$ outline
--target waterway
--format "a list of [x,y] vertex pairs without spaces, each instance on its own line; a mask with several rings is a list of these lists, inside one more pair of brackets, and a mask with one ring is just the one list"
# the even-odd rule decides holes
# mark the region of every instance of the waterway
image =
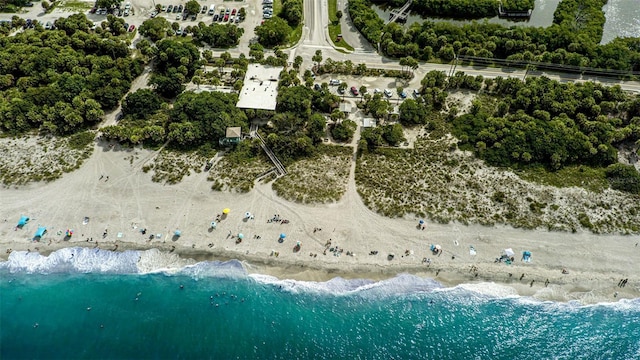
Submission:
[[[602,8],[605,13],[606,21],[603,31],[603,37],[601,43],[605,44],[617,37],[640,37],[640,0],[609,0],[607,5]],[[501,24],[505,26],[516,26],[547,27],[552,25],[553,21],[553,15],[557,7],[561,0],[535,0],[535,4],[531,17],[527,20],[518,19],[516,20],[496,17],[472,20],[466,20],[436,17],[423,17],[414,13],[409,16],[406,23],[407,26],[427,20],[437,22],[447,22],[460,25],[468,24],[474,21],[481,22],[485,21],[489,23]],[[383,7],[373,4],[373,8],[382,19],[387,20],[392,9]]]
[[[468,24],[474,21],[481,22],[486,21],[489,23],[501,24],[505,26],[531,26],[546,27],[551,25],[553,21],[553,15],[557,6],[561,0],[535,0],[534,9],[531,16],[528,20],[516,19],[507,19],[496,16],[491,18],[487,18],[472,20],[465,20],[452,18],[432,17],[425,17],[412,13],[407,19],[406,25],[408,26],[414,23],[420,23],[426,20],[437,22],[447,22],[460,25]],[[381,18],[385,21],[389,19],[389,15],[392,8],[386,8],[373,4],[373,8]]]
[[605,44],[617,37],[640,37],[640,1],[636,0],[609,0],[607,5],[602,8],[605,13],[606,21],[604,26],[603,35],[601,43]]

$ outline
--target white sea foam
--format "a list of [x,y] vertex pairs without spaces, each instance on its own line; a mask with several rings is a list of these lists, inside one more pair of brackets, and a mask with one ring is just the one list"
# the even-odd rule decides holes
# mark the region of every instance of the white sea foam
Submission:
[[337,277],[325,282],[302,281],[286,279],[279,279],[273,276],[258,274],[251,274],[249,277],[260,283],[281,287],[282,290],[294,293],[319,293],[333,295],[353,295],[381,297],[402,294],[408,294],[420,292],[430,292],[442,285],[431,279],[423,278],[408,274],[401,274],[393,278],[380,281],[376,281],[365,279],[352,279],[348,280],[343,278]]
[[128,251],[116,253],[111,251],[87,248],[63,248],[52,253],[48,256],[44,256],[36,252],[15,251],[11,253],[7,261],[0,263],[0,269],[6,269],[11,272],[38,273],[44,274],[69,272],[70,273],[111,273],[115,274],[134,273],[138,273],[137,263],[139,258],[139,251]]

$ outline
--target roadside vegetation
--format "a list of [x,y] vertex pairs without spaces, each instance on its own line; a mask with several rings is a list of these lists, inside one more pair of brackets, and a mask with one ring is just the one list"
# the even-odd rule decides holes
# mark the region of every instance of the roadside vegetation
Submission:
[[328,0],[328,6],[329,26],[328,24],[329,37],[336,47],[345,49],[351,51],[355,49],[341,38],[342,32],[340,21],[344,15],[342,11],[337,9],[337,0]]
[[[458,56],[505,59],[516,61],[535,61],[547,63],[628,71],[640,71],[640,64],[637,60],[640,56],[640,40],[636,38],[618,38],[604,45],[600,45],[605,18],[602,9],[607,0],[562,0],[554,13],[553,25],[547,28],[529,27],[506,27],[498,24],[478,23],[461,26],[445,22],[429,22],[415,23],[405,29],[401,25],[394,23],[386,25],[371,8],[369,0],[353,0],[348,3],[349,12],[356,27],[372,44],[378,44],[386,55],[399,58],[409,56],[425,61],[434,60],[449,62]],[[484,11],[475,9],[478,2],[474,2],[474,6],[464,6],[456,11],[457,17],[467,18]],[[446,8],[457,2],[438,2]],[[441,16],[448,15],[429,11],[429,16]],[[414,7],[420,8],[419,3],[429,3],[418,1],[414,1]]]
[[265,47],[270,48],[278,46],[290,46],[295,44],[299,41],[302,34],[303,10],[303,0],[275,0],[273,4],[274,14],[272,18],[264,20],[262,24],[256,27],[254,31],[258,37],[258,42]]

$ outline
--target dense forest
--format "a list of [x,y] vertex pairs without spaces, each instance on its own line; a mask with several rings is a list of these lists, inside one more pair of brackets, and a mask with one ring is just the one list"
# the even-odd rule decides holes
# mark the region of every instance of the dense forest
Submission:
[[[471,150],[492,165],[520,167],[534,165],[542,165],[553,171],[569,165],[586,165],[600,168],[609,166],[606,175],[617,180],[611,182],[614,188],[635,192],[636,186],[640,186],[640,175],[634,170],[629,172],[624,165],[618,164],[618,153],[616,146],[623,143],[632,144],[640,139],[640,97],[626,95],[619,86],[607,87],[593,83],[560,83],[544,77],[536,77],[525,80],[498,78],[484,81],[483,99],[474,100],[470,113],[459,116],[453,114],[452,131],[459,140],[459,145],[462,149]],[[453,78],[458,78],[456,87],[472,88],[483,84],[479,79],[459,73]],[[411,110],[421,107],[413,103]],[[426,76],[442,76],[431,73]],[[425,102],[423,107],[432,106]]]
[[94,31],[90,30],[93,25],[83,14],[75,14],[66,19],[62,18],[56,21],[57,30],[45,30],[41,27],[26,30],[10,37],[0,37],[0,130],[13,134],[35,129],[54,134],[68,134],[98,123],[105,110],[115,109],[124,94],[129,90],[132,80],[142,73],[143,63],[139,60],[131,58],[129,49],[116,23],[107,23]]
[[189,91],[178,95],[171,110],[155,92],[148,89],[141,89],[125,97],[122,105],[123,119],[116,125],[101,128],[102,133],[105,138],[117,140],[124,143],[137,144],[158,145],[168,141],[174,148],[193,149],[208,143],[216,144],[220,137],[224,137],[226,128],[230,126],[240,126],[246,131],[248,127],[247,117],[243,111],[235,107],[237,100],[237,95],[218,92],[208,92],[196,93]]
[[508,28],[498,24],[476,23],[460,26],[444,22],[426,22],[413,24],[406,29],[395,23],[386,25],[371,8],[369,0],[353,0],[349,2],[349,11],[355,25],[370,42],[379,43],[383,52],[392,57],[404,57],[409,56],[426,61],[432,59],[439,59],[448,63],[457,55],[530,61],[536,61],[577,66],[632,71],[640,71],[640,38],[617,39],[605,45],[599,45],[605,19],[601,8],[607,0],[562,0],[554,14],[554,24],[548,28],[530,27],[512,27]]
[[320,144],[325,136],[326,121],[324,116],[317,112],[328,113],[337,106],[340,100],[338,96],[330,93],[327,89],[315,91],[306,86],[299,85],[295,86],[281,86],[278,92],[276,114],[271,118],[269,126],[264,128],[267,134],[265,141],[270,148],[286,163],[301,157],[305,157],[314,153],[316,146]]
[[202,64],[200,60],[200,53],[197,47],[190,43],[169,38],[160,41],[156,43],[157,51],[157,55],[154,62],[154,71],[150,77],[149,82],[160,95],[169,98],[175,97],[182,92],[186,88],[183,84],[189,82],[192,78],[195,72]]

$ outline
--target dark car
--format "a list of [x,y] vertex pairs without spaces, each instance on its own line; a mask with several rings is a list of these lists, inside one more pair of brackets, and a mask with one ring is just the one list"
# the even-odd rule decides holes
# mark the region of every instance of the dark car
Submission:
[[203,14],[207,13],[207,7],[205,6],[203,6],[201,12]]
[[184,12],[186,13],[183,13],[182,20],[184,21],[185,19],[186,21],[188,17],[188,13]]
[[358,89],[354,86],[352,86],[350,90],[351,92],[354,96],[358,96],[359,94]]
[[204,170],[207,171],[208,171],[212,168],[213,164],[212,162],[208,161],[205,166]]
[[192,20],[190,21],[195,21],[197,18],[196,14],[193,14],[190,19]]
[[33,7],[34,5],[33,3],[29,2],[24,5],[26,7]]
[[178,11],[176,12],[181,12],[179,13],[183,12],[183,5],[179,5],[178,7]]
[[169,5],[167,8],[166,12],[171,13],[173,10],[173,5]]
[[214,22],[217,22],[219,18],[219,15],[218,14],[214,14],[213,19]]
[[315,84],[314,86],[314,90],[319,91],[321,90],[321,86],[319,84]]

